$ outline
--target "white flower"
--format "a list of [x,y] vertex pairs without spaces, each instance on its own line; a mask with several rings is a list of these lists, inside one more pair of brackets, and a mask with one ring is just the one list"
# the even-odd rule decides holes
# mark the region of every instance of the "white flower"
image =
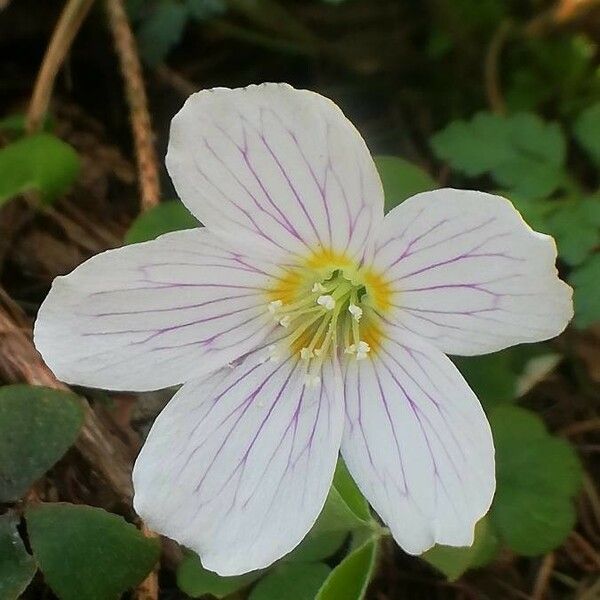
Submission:
[[161,236],[157,240],[101,253],[55,282],[39,313],[35,330],[36,345],[57,376],[68,383],[118,390],[147,390],[183,384],[155,423],[134,468],[135,508],[149,526],[198,552],[206,568],[227,576],[265,567],[293,549],[311,528],[325,501],[340,450],[356,482],[405,551],[417,555],[437,543],[462,547],[472,543],[474,523],[488,510],[494,491],[494,451],[489,427],[478,400],[445,354],[474,355],[557,336],[572,316],[571,289],[556,277],[554,240],[529,228],[508,200],[485,193],[446,189],[415,195],[383,217],[383,190],[373,161],[361,136],[333,102],[314,93],[284,85],[268,84],[240,89],[216,89],[193,94],[173,120],[166,163],[181,199],[206,227]]

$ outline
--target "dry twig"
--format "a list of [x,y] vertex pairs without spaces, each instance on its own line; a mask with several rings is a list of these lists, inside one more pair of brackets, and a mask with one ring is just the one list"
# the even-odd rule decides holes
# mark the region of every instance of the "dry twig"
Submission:
[[34,88],[27,114],[27,128],[30,133],[36,131],[40,128],[49,104],[54,86],[54,82],[59,69],[63,63],[75,37],[93,3],[93,0],[68,0],[60,16],[45,54]]
[[141,209],[145,210],[158,204],[160,197],[160,190],[157,159],[154,147],[152,130],[147,98],[142,73],[142,69],[134,38],[122,0],[106,0],[106,8],[109,22],[124,81],[127,101],[129,106],[131,123],[135,148],[141,198]]

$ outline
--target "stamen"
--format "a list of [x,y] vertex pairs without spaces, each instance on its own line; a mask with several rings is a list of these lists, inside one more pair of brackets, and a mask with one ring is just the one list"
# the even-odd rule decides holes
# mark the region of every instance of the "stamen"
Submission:
[[275,314],[282,306],[283,304],[282,300],[277,300],[270,302],[268,305],[268,310],[271,314]]
[[323,284],[319,282],[315,282],[313,286],[311,291],[314,293],[317,292],[321,293],[321,294],[327,291],[327,290]]
[[306,347],[303,347],[300,351],[301,358],[305,360],[310,360],[308,359],[313,358],[316,352]]
[[288,314],[281,319],[279,320],[279,324],[285,328],[288,328],[290,324],[291,320],[291,318]]
[[334,309],[336,304],[334,298],[330,295],[322,295],[317,298],[317,304],[323,306],[326,310],[330,311]]
[[368,343],[364,341],[360,341],[357,348],[356,355],[356,360],[364,360],[371,349]]
[[356,322],[359,322],[363,314],[363,310],[360,307],[353,303],[352,302],[349,306],[348,310]]

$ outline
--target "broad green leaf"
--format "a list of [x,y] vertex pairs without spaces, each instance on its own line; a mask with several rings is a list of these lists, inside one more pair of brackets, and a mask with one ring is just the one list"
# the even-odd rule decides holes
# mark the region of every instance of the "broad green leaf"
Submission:
[[596,254],[571,274],[570,281],[574,288],[574,295],[575,313],[574,322],[577,327],[584,328],[600,321],[600,255]]
[[470,176],[478,176],[489,172],[498,184],[508,187],[513,193],[529,198],[547,197],[561,185],[565,177],[563,169],[566,151],[564,136],[558,124],[545,122],[532,113],[521,113],[506,117],[489,113],[479,113],[470,121],[454,121],[431,138],[432,148],[438,157],[448,162],[453,168]]
[[382,181],[385,197],[385,212],[389,212],[393,208],[408,198],[418,193],[435,189],[439,187],[436,181],[424,170],[410,162],[395,156],[375,156],[374,160],[378,171]]
[[512,406],[504,406],[492,411],[490,418],[496,450],[496,467],[497,489],[491,512],[492,521],[500,536],[509,547],[520,554],[535,555],[547,552],[558,546],[568,534],[574,523],[574,513],[572,498],[578,490],[581,482],[581,466],[573,449],[566,441],[549,435],[540,419],[534,414],[524,409]]
[[423,559],[443,573],[450,581],[454,581],[469,569],[482,566],[489,563],[495,556],[499,548],[499,541],[486,515],[475,526],[475,536],[473,545],[469,547],[454,547],[437,545],[421,555]]
[[559,256],[566,263],[573,266],[581,264],[594,250],[600,243],[600,196],[592,196],[581,201],[569,202],[554,211],[547,221],[546,231],[554,236],[557,241]]
[[160,204],[144,212],[137,217],[130,227],[125,237],[125,243],[130,244],[151,240],[165,233],[186,229],[194,228],[200,226],[199,222],[193,217],[181,202],[177,201],[168,201]]
[[33,578],[37,568],[32,556],[28,554],[17,530],[18,519],[9,514],[5,514],[0,517],[0,599],[5,600],[17,600]]
[[35,135],[22,138],[0,149],[0,204],[17,195],[26,191],[37,190],[44,202],[51,202],[68,190],[79,173],[80,163],[78,156],[72,147],[55,136],[48,133],[40,133]]
[[179,42],[182,36],[188,15],[186,8],[183,4],[172,2],[159,2],[152,11],[142,22],[137,32],[137,36],[140,52],[145,62],[151,66],[155,66],[165,59],[170,50]]
[[377,539],[372,538],[345,557],[343,561],[333,569],[315,597],[315,600],[360,600],[364,597],[375,567],[378,543]]
[[369,505],[351,476],[342,458],[340,458],[337,464],[333,482],[334,486],[346,504],[358,518],[364,521],[368,521],[372,519]]
[[483,404],[486,406],[502,402],[509,402],[515,399],[516,395],[517,373],[514,368],[510,349],[486,355],[467,357],[453,357],[453,361]]
[[313,562],[323,560],[328,558],[338,551],[344,542],[348,538],[349,530],[332,530],[319,533],[319,522],[317,521],[315,527],[297,547],[289,554],[282,559],[288,562]]
[[158,559],[160,547],[158,540],[144,537],[140,531],[121,517],[94,507],[62,503],[38,505],[29,509],[26,514],[29,536],[34,555],[47,583],[61,600],[118,600],[124,591],[135,586],[145,578]]
[[250,584],[260,577],[264,573],[261,571],[257,571],[238,576],[228,577],[222,577],[213,572],[204,569],[198,556],[190,553],[182,561],[177,569],[176,575],[178,588],[192,598],[198,598],[203,596],[209,594],[218,598],[222,598]]
[[9,502],[19,499],[35,481],[39,478],[59,460],[75,440],[83,423],[84,414],[80,399],[72,394],[47,388],[19,384],[0,387],[0,502]]
[[600,103],[599,101],[582,112],[576,121],[574,127],[574,132],[576,137],[579,142],[588,152],[597,164],[600,165]]
[[314,600],[315,596],[331,571],[330,567],[322,563],[293,563],[291,564],[281,564],[277,566],[258,582],[249,595],[249,600]]

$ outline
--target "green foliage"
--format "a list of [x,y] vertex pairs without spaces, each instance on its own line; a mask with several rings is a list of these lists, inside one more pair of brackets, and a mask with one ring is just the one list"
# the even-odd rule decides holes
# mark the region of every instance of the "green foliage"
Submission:
[[0,150],[0,206],[6,201],[19,194],[28,191],[37,190],[40,194],[42,201],[49,203],[67,191],[78,175],[80,166],[79,158],[72,147],[55,136],[48,133],[40,133],[35,135],[22,138],[8,145]]
[[600,166],[600,101],[589,107],[580,114],[574,125],[574,133],[581,146],[585,148],[597,165]]
[[362,495],[358,487],[352,478],[343,460],[339,458],[334,475],[333,485],[346,505],[354,514],[358,519],[364,522],[370,522],[372,518],[368,502]]
[[18,519],[9,514],[0,515],[0,597],[4,600],[17,600],[28,585],[36,572],[37,567],[32,557],[26,550],[17,530]]
[[314,600],[360,600],[364,597],[374,569],[376,561],[378,542],[376,538],[372,538],[353,551],[333,569],[316,595]]
[[134,220],[125,236],[125,243],[130,244],[151,240],[163,234],[174,231],[188,229],[200,226],[199,222],[193,217],[181,202],[177,201],[170,201],[161,203],[154,207],[142,213]]
[[124,591],[136,585],[146,577],[160,556],[158,540],[144,537],[140,531],[120,517],[95,507],[57,503],[39,505],[29,509],[26,514],[29,536],[33,552],[47,583],[61,600],[118,600]]
[[318,563],[300,563],[282,564],[277,566],[258,582],[249,595],[249,600],[293,600],[314,600],[315,596],[328,576],[331,570],[326,564],[317,562]]
[[264,573],[261,571],[257,571],[239,576],[227,577],[222,577],[214,573],[203,568],[197,554],[188,553],[178,567],[176,575],[178,588],[192,598],[198,598],[208,594],[220,598],[227,596],[247,586],[260,577]]
[[223,14],[227,6],[224,0],[128,0],[128,11],[132,19],[137,25],[136,33],[140,52],[145,62],[151,66],[155,66],[162,62],[173,48],[180,42],[187,24],[189,20],[203,21]]
[[502,406],[491,412],[490,418],[496,450],[497,490],[491,512],[492,521],[502,540],[515,552],[525,555],[537,555],[550,551],[562,543],[574,525],[575,517],[572,499],[577,492],[581,482],[581,467],[574,451],[566,441],[549,435],[539,417],[524,409],[512,406]]
[[19,499],[33,483],[59,460],[75,440],[83,423],[84,414],[80,399],[73,394],[41,387],[22,385],[0,387],[0,502],[7,502]]
[[536,114],[522,113],[507,117],[485,112],[476,114],[470,121],[454,121],[431,138],[432,148],[438,157],[446,161],[455,169],[469,176],[478,176],[489,173],[498,184],[507,188],[516,194],[531,198],[546,197],[556,190],[564,180],[565,140],[559,124],[545,123]]
[[484,517],[476,525],[473,545],[469,547],[454,547],[437,545],[420,556],[426,561],[440,571],[451,581],[455,581],[470,568],[481,567],[492,561],[498,552],[500,544],[494,529],[490,526],[488,517]]
[[600,255],[596,254],[571,274],[570,281],[574,288],[575,317],[574,320],[576,326],[584,328],[600,321]]
[[383,184],[385,199],[385,212],[388,212],[409,197],[420,192],[432,190],[439,187],[437,183],[427,172],[410,162],[395,156],[375,156],[374,160]]
[[348,536],[348,531],[344,529],[320,531],[321,523],[318,520],[313,529],[299,545],[289,554],[282,559],[288,562],[313,562],[323,560],[332,556],[342,545]]

